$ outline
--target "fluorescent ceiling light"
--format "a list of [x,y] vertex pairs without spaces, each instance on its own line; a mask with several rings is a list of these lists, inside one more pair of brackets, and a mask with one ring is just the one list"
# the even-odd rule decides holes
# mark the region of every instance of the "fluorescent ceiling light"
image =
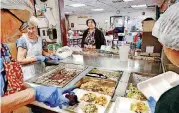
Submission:
[[82,7],[87,5],[78,3],[76,4],[72,4],[68,6],[77,7]]
[[93,11],[103,11],[105,9],[90,9]]
[[122,0],[125,2],[133,1],[135,0]]
[[147,8],[147,5],[145,4],[141,5],[133,5],[130,7],[135,8]]

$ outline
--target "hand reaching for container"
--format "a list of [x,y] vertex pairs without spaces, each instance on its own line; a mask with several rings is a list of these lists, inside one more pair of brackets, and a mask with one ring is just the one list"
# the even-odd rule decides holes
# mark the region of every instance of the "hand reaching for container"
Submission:
[[69,105],[69,100],[63,96],[63,94],[70,93],[71,93],[71,91],[76,87],[72,87],[65,89],[59,89],[55,87],[48,87],[44,86],[40,86],[35,88],[36,100],[40,102],[42,102],[51,107],[55,107],[59,106],[62,110],[62,105],[67,106]]
[[63,59],[55,55],[50,55],[49,58],[53,60],[58,60],[56,61],[61,60]]
[[45,57],[41,55],[39,56],[35,56],[37,62],[38,61],[39,61],[43,62],[47,60],[46,57]]
[[152,113],[155,113],[155,109],[156,103],[155,99],[153,97],[149,97],[148,102],[150,108]]

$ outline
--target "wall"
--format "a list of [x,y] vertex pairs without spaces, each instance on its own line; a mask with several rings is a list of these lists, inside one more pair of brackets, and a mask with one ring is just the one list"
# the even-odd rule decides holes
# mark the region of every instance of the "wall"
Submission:
[[87,28],[86,24],[86,20],[91,17],[89,15],[85,15],[87,16],[89,16],[84,18],[79,18],[79,16],[84,16],[84,15],[73,15],[68,17],[69,23],[70,25],[69,26],[71,27],[71,23],[74,23],[74,28],[73,26],[72,30],[83,30]]
[[[138,19],[142,20],[148,17],[151,17],[155,19],[155,7],[154,9],[150,9],[138,10],[137,11],[135,10],[131,11],[133,10],[129,11],[125,12],[126,11],[119,13],[121,14],[117,14],[114,12],[103,13],[95,14],[86,15],[89,16],[89,18],[94,18],[97,23],[99,23],[100,28],[108,29],[109,28],[110,20],[110,16],[128,16],[132,19],[138,18]],[[71,15],[73,16],[69,16],[69,23],[73,23],[77,24],[79,23],[78,19],[76,15]],[[73,28],[76,29],[84,29],[87,27],[85,26],[81,26],[77,25]],[[142,15],[142,12],[145,12],[145,15]],[[83,19],[86,20],[88,19]]]
[[[47,7],[51,7],[52,8],[52,12],[55,20],[57,24],[55,27],[57,30],[57,38],[58,36],[57,41],[58,43],[62,42],[61,36],[62,38],[61,29],[60,22],[59,11],[58,0],[49,0],[46,2],[47,6]],[[36,0],[36,2],[41,8],[43,5],[43,4],[40,0]]]

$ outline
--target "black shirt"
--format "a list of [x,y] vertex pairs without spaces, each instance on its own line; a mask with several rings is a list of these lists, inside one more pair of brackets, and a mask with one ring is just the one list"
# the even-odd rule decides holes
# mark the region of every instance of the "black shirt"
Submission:
[[[96,49],[100,49],[101,47],[101,45],[105,45],[106,43],[105,38],[103,34],[99,29],[95,28],[95,30],[94,34],[95,32],[94,36]],[[89,29],[88,29],[84,31],[82,40],[81,47],[84,48],[85,40],[87,36]]]

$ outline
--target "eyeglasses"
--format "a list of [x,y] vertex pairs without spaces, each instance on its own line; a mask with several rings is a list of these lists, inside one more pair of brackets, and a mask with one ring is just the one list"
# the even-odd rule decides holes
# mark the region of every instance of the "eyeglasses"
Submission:
[[23,20],[20,19],[8,9],[3,9],[3,10],[8,12],[9,13],[21,22],[22,24],[19,29],[21,31],[25,30],[28,26],[28,23],[23,21]]

